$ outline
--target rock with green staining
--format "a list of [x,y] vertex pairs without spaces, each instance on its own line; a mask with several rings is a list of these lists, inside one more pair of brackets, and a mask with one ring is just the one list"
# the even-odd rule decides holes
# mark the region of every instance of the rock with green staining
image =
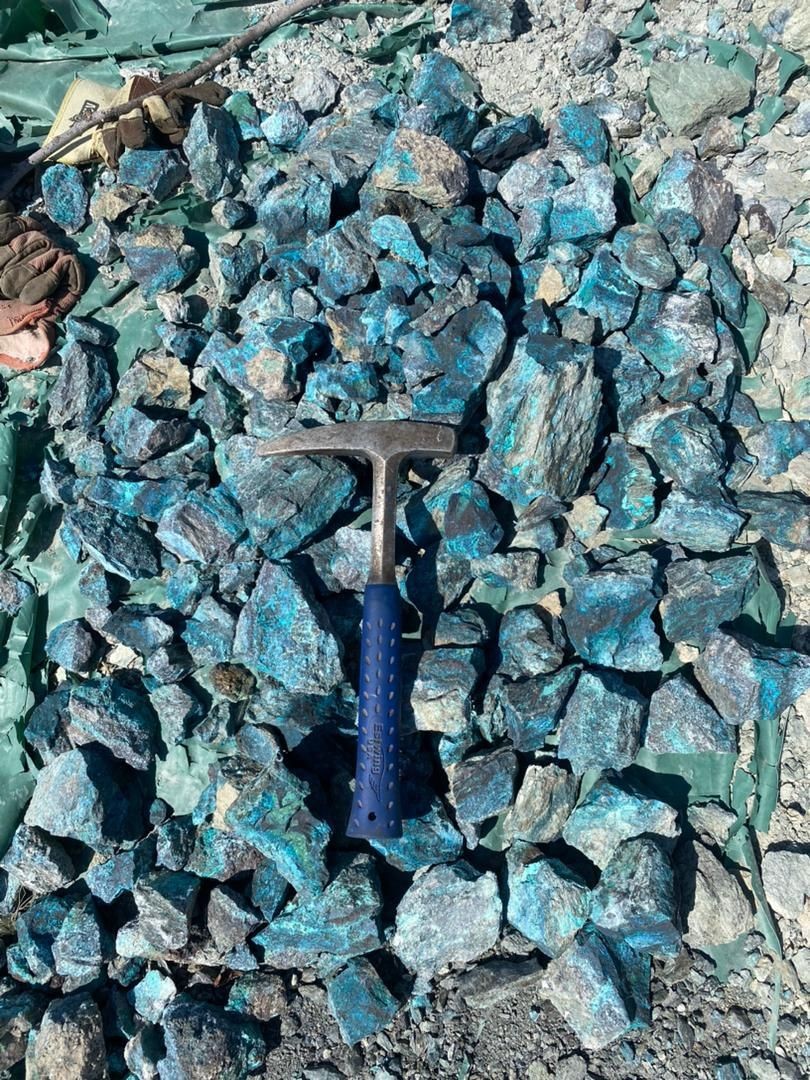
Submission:
[[447,44],[456,45],[462,42],[485,42],[490,44],[511,41],[517,36],[517,0],[453,0],[450,9],[450,24],[446,34]]
[[55,836],[78,840],[101,853],[112,852],[117,845],[139,838],[142,832],[144,811],[141,790],[134,774],[121,764],[105,748],[92,744],[63,753],[41,769],[24,818],[26,824],[41,828]]
[[51,662],[74,674],[88,674],[94,665],[99,649],[99,643],[84,619],[75,619],[61,623],[52,630],[45,643],[45,652]]
[[440,863],[452,863],[461,855],[464,844],[463,836],[452,823],[440,800],[434,799],[427,810],[418,816],[411,816],[406,804],[403,811],[403,833],[401,838],[382,840],[372,839],[368,842],[378,852],[383,855],[387,863],[406,872],[413,872]]
[[680,544],[692,551],[727,551],[739,534],[747,518],[720,494],[698,496],[685,491],[674,489],[666,496],[656,519],[649,527],[653,535],[674,544]]
[[139,1016],[149,1023],[159,1023],[166,1006],[175,998],[177,991],[175,983],[169,976],[162,973],[157,969],[152,969],[128,992],[128,997]]
[[192,183],[203,200],[217,200],[234,192],[241,177],[242,169],[239,156],[239,142],[236,122],[226,110],[201,102],[195,109],[182,146],[187,159]]
[[601,869],[606,866],[623,840],[649,834],[668,840],[676,838],[680,831],[677,821],[677,811],[662,801],[646,797],[615,777],[607,775],[600,777],[572,812],[563,829],[563,838],[566,843],[580,851]]
[[679,672],[659,686],[651,698],[643,746],[655,754],[736,753],[736,740],[733,730],[683,673]]
[[659,669],[662,659],[659,639],[651,617],[657,602],[652,578],[649,572],[637,571],[634,567],[626,568],[620,560],[606,568],[582,575],[574,581],[568,601],[563,610],[562,616],[568,637],[580,656],[592,664],[628,671],[653,671]]
[[500,362],[506,345],[507,333],[503,317],[489,302],[482,300],[454,315],[440,331],[432,337],[413,331],[399,341],[406,384],[412,399],[412,417],[418,420],[462,424],[480,400],[484,387]]
[[59,932],[73,905],[68,898],[50,894],[38,900],[27,909],[19,913],[15,921],[16,942],[10,945],[6,956],[8,972],[16,981],[33,985],[46,985],[56,974],[53,947]]
[[60,842],[42,830],[21,822],[15,830],[10,843],[0,862],[0,867],[35,895],[42,895],[67,887],[78,875],[70,856]]
[[201,882],[195,875],[184,871],[161,870],[145,876],[135,883],[133,894],[137,912],[136,918],[119,929],[116,941],[116,951],[120,956],[159,959],[165,953],[182,949],[188,942],[192,917]]
[[644,448],[654,460],[663,477],[693,494],[714,493],[726,468],[726,448],[718,427],[698,406],[682,403],[673,403],[661,406],[640,417],[628,428],[627,437],[630,442]]
[[643,527],[651,522],[655,515],[655,501],[656,481],[648,460],[643,453],[631,445],[619,434],[615,433],[610,436],[604,459],[604,472],[595,492],[598,503],[609,511],[607,522],[608,527],[617,531],[631,531]]
[[425,491],[419,493],[408,501],[405,508],[405,516],[409,532],[415,542],[424,547],[443,539],[449,553],[466,558],[473,558],[487,555],[493,552],[503,537],[503,530],[491,508],[486,489],[469,476],[470,466],[468,461],[460,460],[449,465]]
[[383,145],[370,176],[370,183],[383,190],[407,193],[434,207],[451,207],[460,205],[468,195],[469,177],[467,164],[452,147],[436,136],[401,127],[390,134]]
[[479,873],[465,861],[452,864],[436,866],[416,876],[400,902],[397,910],[395,931],[391,944],[395,953],[407,968],[423,980],[427,980],[450,964],[463,964],[476,960],[494,946],[500,931],[502,915],[502,904],[495,875],[491,872]]
[[551,962],[541,985],[541,991],[572,1029],[585,1050],[599,1050],[640,1027],[648,1026],[650,1017],[649,990],[650,960],[646,957],[639,957],[621,943],[609,944],[596,930],[585,928],[577,936],[565,952]]
[[748,524],[770,542],[789,549],[804,551],[810,551],[810,505],[804,495],[787,492],[761,492],[749,491],[736,496],[736,504],[748,517]]
[[89,196],[80,170],[74,166],[60,163],[51,165],[44,170],[41,177],[41,187],[45,213],[60,228],[70,234],[78,232],[85,223],[89,201]]
[[103,1080],[108,1075],[108,1052],[105,1044],[102,1014],[95,1002],[87,992],[77,995],[54,999],[48,1006],[35,1039],[31,1040],[29,1052],[26,1059],[26,1074],[33,1080],[43,1080],[52,1076],[80,1077],[84,1080]]
[[549,132],[549,153],[566,168],[571,175],[576,176],[586,167],[602,165],[607,159],[609,143],[607,129],[591,105],[570,102],[559,109],[551,124]]
[[792,650],[761,645],[739,634],[719,629],[710,636],[695,663],[695,674],[703,691],[728,723],[738,725],[748,722],[759,725],[771,723],[810,688],[810,657]]
[[673,870],[668,852],[661,841],[643,837],[624,841],[603,870],[598,884],[594,891],[590,919],[605,937],[622,941],[639,953],[665,958],[678,955],[681,943],[677,915],[677,903]]
[[703,229],[703,242],[721,250],[729,239],[737,223],[737,213],[733,188],[729,181],[723,178],[715,167],[682,150],[676,150],[661,170],[653,188],[642,200],[643,208],[652,216],[652,223],[666,233],[667,213],[673,211],[691,215]]
[[305,967],[313,964],[322,956],[334,959],[347,959],[377,950],[383,943],[380,919],[382,900],[380,883],[373,859],[370,855],[358,854],[350,858],[344,857],[342,866],[322,892],[312,896],[295,896],[268,925],[252,939],[263,951],[265,964],[281,969]]
[[54,968],[57,975],[64,979],[63,990],[69,992],[95,981],[102,975],[104,963],[114,957],[113,943],[108,931],[102,923],[97,906],[92,896],[85,896],[74,902],[61,925],[53,945]]
[[628,339],[664,377],[661,394],[667,400],[689,400],[698,395],[702,384],[697,375],[697,367],[711,368],[718,346],[714,315],[708,295],[698,292],[666,292],[650,291],[642,294],[635,318],[627,331]]
[[720,624],[734,620],[752,597],[758,581],[757,563],[752,554],[747,552],[709,560],[695,558],[681,559],[670,564],[665,571],[666,593],[659,605],[662,627],[665,635],[672,643],[682,641],[700,648]]
[[489,444],[480,462],[478,477],[488,488],[511,500],[516,508],[525,508],[538,497],[545,495],[564,500],[572,498],[578,491],[592,452],[601,398],[600,384],[594,371],[593,349],[544,334],[531,334],[517,341],[511,361],[503,374],[487,390],[488,432]]
[[507,733],[514,747],[522,752],[540,749],[544,746],[546,738],[555,728],[580,671],[579,665],[571,664],[548,676],[537,676],[514,682],[496,675],[490,683],[484,703],[484,715],[491,730]]
[[221,484],[209,491],[192,491],[174,503],[161,515],[155,535],[163,546],[181,559],[208,564],[222,560],[245,534],[245,525],[238,507]]
[[231,983],[226,1009],[232,1012],[253,1017],[261,1022],[268,1022],[283,1013],[286,1007],[287,995],[285,984],[278,973],[253,971],[241,975]]
[[223,885],[214,888],[210,895],[206,912],[206,925],[217,950],[223,956],[235,948],[244,944],[247,938],[262,922],[261,915],[236,891]]
[[88,888],[93,895],[106,904],[110,904],[123,895],[132,891],[135,883],[152,869],[155,852],[154,844],[147,840],[130,849],[119,851],[103,861],[94,861],[83,876]]
[[453,735],[463,730],[471,712],[471,694],[484,668],[484,659],[480,650],[472,648],[442,648],[425,651],[420,659],[410,703],[417,730],[438,731]]
[[180,994],[166,1008],[161,1019],[166,1053],[157,1066],[160,1080],[186,1080],[192,1076],[197,1080],[241,1080],[263,1066],[266,1053],[266,1044],[260,1025],[255,1021],[244,1016],[229,1012],[214,1004],[196,1000],[187,994]]
[[259,225],[266,230],[268,245],[280,245],[306,242],[322,234],[329,228],[333,187],[332,183],[310,170],[300,170],[293,176],[264,193],[256,207],[256,213]]
[[538,607],[511,607],[503,616],[499,627],[498,642],[499,658],[496,672],[512,679],[548,674],[558,669],[562,665],[564,653],[558,642],[554,641]]
[[265,561],[249,598],[239,615],[234,642],[234,658],[244,663],[258,674],[270,676],[291,692],[310,693],[326,693],[342,681],[343,676],[340,659],[341,651],[325,612],[314,596],[308,582],[288,564]]
[[199,268],[199,257],[195,249],[186,243],[183,228],[174,225],[152,224],[139,232],[123,233],[119,239],[119,244],[132,277],[140,286],[144,300],[153,300],[158,293],[168,292],[181,286]]
[[237,874],[258,868],[264,861],[262,854],[251,844],[238,835],[209,825],[200,825],[185,867],[190,872],[202,878],[209,878],[219,881],[226,881]]
[[613,197],[615,178],[607,165],[601,164],[583,170],[577,179],[556,191],[550,221],[550,243],[563,241],[590,246],[609,234],[616,224],[616,211]]
[[543,857],[540,849],[519,841],[511,847],[507,857],[508,877],[508,900],[506,916],[509,923],[538,946],[546,956],[557,957],[569,944],[588,919],[591,905],[591,895],[586,883],[573,871],[557,859]]
[[540,136],[537,122],[533,116],[526,115],[517,117],[509,117],[489,127],[483,128],[475,135],[470,148],[472,156],[481,167],[497,171],[501,171],[516,158],[530,151],[539,141]]
[[546,254],[550,240],[551,228],[552,199],[547,196],[533,196],[529,195],[524,200],[518,221],[520,240],[515,253],[518,262],[524,262],[538,258]]
[[662,118],[675,136],[695,136],[701,133],[709,120],[715,117],[729,117],[748,109],[753,91],[752,83],[736,72],[713,63],[706,63],[700,59],[682,59],[675,62],[656,61],[651,64],[648,91],[655,110]]
[[637,691],[614,672],[607,671],[597,672],[586,671],[581,675],[567,703],[560,723],[559,756],[569,761],[575,774],[581,775],[590,769],[621,769],[631,764],[639,748],[642,724],[645,712],[645,700]]
[[74,533],[82,550],[111,573],[130,581],[157,576],[160,572],[160,564],[158,560],[158,546],[151,532],[142,526],[106,509],[80,505],[65,514],[65,522]]
[[127,148],[120,157],[118,172],[118,182],[133,188],[157,202],[163,202],[185,179],[189,170],[178,151],[149,147],[139,149]]
[[308,125],[299,105],[296,101],[288,99],[275,103],[260,124],[261,131],[270,146],[290,150],[298,146],[303,139],[308,129]]
[[158,733],[158,721],[148,697],[124,684],[120,679],[105,677],[80,683],[71,690],[66,721],[67,731],[75,744],[99,743],[121,760],[136,769],[144,770],[149,768],[154,759]]
[[427,258],[421,248],[409,222],[393,213],[376,217],[369,228],[369,236],[382,250],[387,251],[412,266],[423,268],[427,266]]
[[639,291],[638,287],[606,247],[602,247],[596,253],[583,274],[577,291],[569,302],[598,320],[603,334],[625,328],[632,317]]
[[397,1013],[399,1005],[369,961],[363,958],[353,959],[337,974],[326,979],[327,997],[329,1008],[337,1023],[344,1042],[351,1045],[388,1027]]
[[225,824],[238,836],[274,862],[279,872],[300,893],[307,894],[322,889],[327,879],[324,852],[330,837],[330,828],[309,810],[305,802],[310,796],[310,786],[290,772],[280,761],[256,773],[241,789],[225,813]]
[[350,505],[356,489],[355,477],[344,461],[322,457],[263,457],[258,454],[261,440],[245,435],[234,435],[217,446],[215,458],[218,471],[225,487],[239,506],[252,539],[271,559],[280,559],[303,546],[325,527],[336,513]]
[[565,823],[576,801],[578,786],[577,778],[554,763],[545,765],[528,765],[513,805],[504,822],[503,831],[506,841],[519,840],[537,844],[550,843],[560,838]]
[[594,351],[596,369],[603,383],[605,398],[615,412],[618,431],[625,432],[632,422],[657,402],[656,392],[662,381],[659,373],[630,342],[624,332],[614,332]]
[[744,441],[746,450],[757,458],[756,475],[767,480],[786,472],[794,459],[810,450],[810,420],[796,421],[780,421],[757,424],[746,433]]
[[449,766],[446,770],[450,787],[448,797],[455,810],[457,821],[467,823],[479,823],[496,815],[512,803],[517,769],[517,757],[509,748],[500,748],[475,754]]
[[34,587],[28,582],[9,571],[3,569],[0,573],[0,612],[13,616],[19,612],[25,602],[34,595]]
[[202,599],[180,634],[195,664],[200,666],[223,663],[231,659],[236,621],[235,615],[227,608],[209,596]]
[[618,259],[625,274],[639,285],[649,289],[662,290],[668,288],[675,279],[677,272],[676,264],[661,233],[651,225],[637,223],[621,228],[615,235],[612,246],[613,253]]
[[61,353],[62,362],[57,378],[50,391],[48,399],[49,407],[48,415],[49,423],[54,426],[85,431],[98,421],[112,399],[112,386],[109,361],[103,349],[70,339]]

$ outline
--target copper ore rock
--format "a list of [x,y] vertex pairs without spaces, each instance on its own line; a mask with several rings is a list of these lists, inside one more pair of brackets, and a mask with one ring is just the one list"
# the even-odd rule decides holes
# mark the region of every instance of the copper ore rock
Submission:
[[401,128],[391,133],[383,145],[371,175],[371,183],[385,190],[407,192],[432,206],[441,207],[456,206],[463,202],[468,192],[469,180],[467,165],[457,152],[439,137],[410,129]]
[[326,984],[329,1007],[338,1025],[344,1042],[351,1045],[389,1026],[398,1010],[400,1004],[387,988],[371,963],[363,958],[351,960],[342,971],[328,979]]
[[569,761],[575,774],[581,775],[590,769],[621,769],[631,764],[639,747],[646,702],[639,692],[614,672],[606,671],[586,671],[581,675],[567,704],[561,721],[558,753],[560,757]]

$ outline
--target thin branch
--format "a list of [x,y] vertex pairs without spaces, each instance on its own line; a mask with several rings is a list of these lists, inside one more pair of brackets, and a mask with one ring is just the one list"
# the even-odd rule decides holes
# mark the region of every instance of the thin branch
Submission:
[[0,188],[0,196],[8,195],[12,190],[31,170],[74,142],[81,135],[95,127],[118,119],[143,103],[146,98],[152,96],[164,96],[173,91],[190,85],[205,76],[236,54],[262,38],[288,20],[311,8],[322,6],[331,0],[279,0],[268,14],[243,33],[232,38],[221,47],[187,71],[178,73],[161,82],[155,90],[122,104],[100,109],[77,121],[70,128],[35,151],[13,169]]

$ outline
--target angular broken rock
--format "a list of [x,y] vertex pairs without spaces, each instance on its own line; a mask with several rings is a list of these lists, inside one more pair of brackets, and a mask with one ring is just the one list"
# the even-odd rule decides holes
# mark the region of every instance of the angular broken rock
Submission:
[[478,823],[496,815],[512,803],[515,776],[517,771],[517,757],[508,747],[476,754],[450,766],[446,770],[450,786],[449,797],[459,821]]
[[[480,874],[464,861],[449,865],[436,866],[416,876],[399,904],[392,947],[396,954],[409,969],[424,978],[429,978],[448,965],[465,963],[475,960],[495,945],[501,927],[502,907],[496,876],[490,872]],[[437,914],[440,920],[440,929],[437,933]]]
[[585,575],[575,581],[562,615],[568,637],[581,657],[592,664],[633,672],[658,670],[662,662],[660,644],[651,616],[657,601],[652,591],[653,583],[649,574],[626,571],[622,568],[615,571],[609,568]]
[[725,945],[751,929],[754,923],[752,906],[736,875],[726,867],[711,850],[698,842],[694,842],[679,855],[681,889],[687,893],[682,899],[687,931],[684,939],[692,947]]
[[762,859],[762,877],[768,903],[778,914],[788,919],[797,920],[801,918],[805,910],[806,902],[810,895],[810,855],[805,851],[781,850],[768,850]]
[[729,724],[738,725],[746,722],[765,723],[773,720],[810,688],[810,657],[791,650],[762,645],[730,631],[717,630],[709,638],[703,651],[695,662],[695,674],[704,692]]
[[406,192],[435,207],[447,207],[459,205],[466,197],[469,185],[468,167],[457,152],[440,138],[411,129],[399,128],[389,136],[382,148],[370,177],[374,185],[385,190]]
[[64,1080],[103,1080],[108,1076],[107,1061],[101,1014],[97,1005],[87,993],[52,1001],[45,1012],[39,1032],[32,1044],[26,1075],[35,1080],[50,1080],[56,1076]]
[[581,675],[567,704],[561,720],[558,753],[561,758],[570,761],[574,774],[581,775],[591,768],[606,769],[621,769],[631,764],[638,750],[645,709],[645,699],[635,689],[613,671],[587,671]]
[[682,150],[677,150],[663,167],[653,188],[642,200],[642,204],[657,225],[668,211],[675,210],[692,215],[703,227],[703,242],[717,248],[722,248],[729,239],[737,223],[737,214],[734,191],[729,181],[723,178],[715,167],[702,162]]
[[535,943],[544,954],[551,957],[557,956],[565,949],[588,919],[591,905],[591,894],[584,881],[573,871],[559,860],[543,857],[540,849],[519,842],[511,848],[508,855],[508,902],[506,914],[508,922],[527,938]]
[[666,570],[667,591],[659,605],[662,627],[667,638],[672,642],[682,641],[700,647],[720,624],[735,619],[752,595],[757,582],[757,565],[751,554],[743,553],[709,561],[693,557],[671,563]]
[[399,1003],[390,992],[371,963],[364,958],[358,958],[350,961],[340,973],[328,979],[326,984],[329,1007],[337,1023],[344,1041],[349,1045],[353,1045],[361,1040],[389,1026],[399,1008]]
[[543,969],[535,957],[522,961],[496,959],[478,964],[459,978],[459,994],[469,1007],[478,1010],[488,1010],[501,1004],[516,994],[535,988],[543,978]]
[[487,396],[489,446],[480,461],[478,477],[486,486],[511,500],[516,507],[525,508],[538,496],[547,495],[563,500],[569,499],[577,493],[592,452],[601,398],[600,384],[594,370],[593,349],[544,334],[531,334],[518,340],[511,360],[503,375],[489,386]]
[[676,62],[654,62],[650,68],[648,91],[656,110],[667,124],[674,135],[694,136],[700,134],[709,119],[720,116],[730,117],[748,108],[753,91],[753,84],[741,76],[712,62],[688,59]]
[[651,696],[644,740],[644,746],[654,754],[735,753],[736,739],[733,729],[719,714],[682,672],[678,672],[659,687]]
[[507,841],[518,840],[541,844],[553,842],[559,838],[576,801],[578,787],[577,778],[554,763],[546,765],[531,765],[527,768],[513,806],[508,813],[503,826],[504,837]]

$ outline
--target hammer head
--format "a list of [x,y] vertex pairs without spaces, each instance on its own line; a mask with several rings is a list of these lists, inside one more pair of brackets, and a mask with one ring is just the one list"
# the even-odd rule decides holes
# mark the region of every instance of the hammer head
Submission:
[[274,438],[263,444],[259,450],[260,455],[322,454],[360,457],[377,464],[397,463],[407,457],[445,457],[455,452],[455,430],[447,425],[397,420],[389,421],[341,422],[302,429]]

